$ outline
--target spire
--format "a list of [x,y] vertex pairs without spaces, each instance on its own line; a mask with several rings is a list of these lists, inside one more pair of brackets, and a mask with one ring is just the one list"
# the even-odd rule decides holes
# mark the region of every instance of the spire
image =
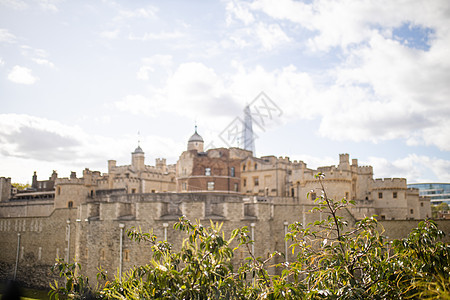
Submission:
[[254,134],[253,136],[252,121],[251,112],[249,106],[247,105],[244,110],[244,128],[242,136],[243,149],[252,151],[254,157],[256,155],[255,153]]
[[138,147],[140,147],[140,132],[139,129],[137,135],[138,133]]

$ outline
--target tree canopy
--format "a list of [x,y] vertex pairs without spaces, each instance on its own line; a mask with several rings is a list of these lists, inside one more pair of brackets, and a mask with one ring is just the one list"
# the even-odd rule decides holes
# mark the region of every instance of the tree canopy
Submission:
[[11,185],[16,188],[18,189],[16,190],[23,190],[31,186],[27,183],[28,184],[16,183],[12,183]]

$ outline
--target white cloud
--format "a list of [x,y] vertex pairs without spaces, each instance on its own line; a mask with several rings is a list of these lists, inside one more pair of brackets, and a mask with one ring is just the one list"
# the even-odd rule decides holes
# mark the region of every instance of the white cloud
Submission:
[[37,0],[38,3],[41,8],[46,11],[54,12],[58,12],[58,9],[57,4],[61,1],[59,0]]
[[100,35],[102,37],[108,39],[114,39],[118,38],[120,31],[119,29],[115,29],[117,30],[105,31],[101,32]]
[[160,110],[160,104],[157,100],[153,100],[145,97],[141,95],[128,95],[123,99],[114,103],[115,107],[121,111],[129,112],[136,115],[138,114],[142,114],[151,116],[155,116]]
[[303,154],[296,154],[289,157],[291,161],[297,160],[298,161],[302,161],[307,164],[307,168],[313,169],[317,169],[319,167],[335,165],[337,165],[339,161],[339,159],[337,155],[337,153],[335,157],[328,156],[318,157],[313,155]]
[[[264,91],[280,106],[284,113],[283,120],[318,118],[319,132],[322,136],[335,140],[366,141],[375,143],[385,140],[404,139],[409,145],[433,145],[446,152],[450,147],[450,139],[446,134],[450,128],[448,117],[450,113],[450,103],[442,96],[449,93],[446,83],[450,81],[446,76],[434,75],[447,73],[445,63],[440,66],[435,65],[442,58],[437,55],[432,59],[426,56],[433,56],[433,49],[425,53],[420,50],[410,49],[392,40],[386,40],[375,33],[373,44],[353,50],[350,59],[322,77],[313,76],[292,66],[271,70],[267,70],[260,66],[252,68],[245,68],[237,62],[233,63],[234,68],[231,72],[219,74],[213,69],[201,63],[186,63],[179,66],[176,70],[168,72],[168,78],[162,88],[150,85],[150,93],[147,97],[157,102],[162,111],[174,111],[182,115],[198,115],[227,116],[229,121],[240,114],[245,102],[251,101],[259,92]],[[149,60],[141,68],[138,74],[139,79],[148,79],[148,72],[154,70],[154,60]],[[434,84],[436,90],[429,89],[425,95],[422,90]],[[131,110],[130,105],[118,106],[123,110]],[[148,113],[154,111],[153,107],[140,111]],[[335,82],[330,86],[321,82]],[[223,127],[225,122],[214,122]]]
[[22,10],[27,8],[28,6],[24,1],[18,0],[0,0],[0,4],[17,10]]
[[450,182],[450,174],[448,171],[450,168],[450,160],[448,160],[422,155],[411,154],[407,156],[393,161],[389,161],[385,158],[377,157],[369,157],[368,164],[373,166],[375,177],[380,178],[386,177],[387,178],[396,177],[407,178],[408,183],[435,182],[432,178],[437,178],[438,182]]
[[81,135],[78,128],[66,126],[55,121],[40,118],[27,115],[15,114],[2,114],[0,120],[0,142],[3,155],[15,157],[25,157],[48,160],[49,159],[66,159],[75,154],[77,146],[82,142],[76,138]]
[[6,29],[0,28],[0,43],[14,43],[16,41],[16,37]]
[[241,49],[251,47],[259,52],[263,51],[268,52],[281,47],[292,41],[292,40],[285,32],[280,25],[274,23],[258,22],[254,22],[248,26],[234,28],[226,35],[226,39],[221,41],[221,46],[226,49],[231,48],[231,49],[236,48]]
[[308,20],[311,20],[313,13],[312,6],[299,1],[283,0],[274,1],[266,0],[258,0],[252,2],[250,6],[253,10],[260,10],[272,17],[276,19],[286,19],[293,22],[300,23],[307,25]]
[[1,57],[0,59],[0,66],[2,66],[6,63],[5,62]]
[[146,41],[157,40],[169,40],[181,38],[185,35],[178,31],[168,32],[162,31],[164,32],[156,33],[146,33],[140,36],[139,36],[132,34],[129,35],[129,39],[132,40]]
[[140,8],[133,10],[119,9],[119,16],[115,18],[117,19],[116,20],[124,19],[137,18],[155,18],[158,11],[158,8],[153,6],[148,6],[144,8]]
[[267,52],[287,42],[292,41],[285,33],[278,24],[270,24],[268,25],[264,23],[260,22],[256,28],[256,34],[260,41],[263,47]]
[[150,66],[144,65],[143,67],[142,65],[137,73],[136,78],[140,80],[149,80],[149,76],[148,73],[154,71],[154,69]]
[[172,56],[170,55],[159,55],[159,54],[151,57],[145,58],[142,59],[143,64],[140,68],[137,74],[137,79],[144,80],[149,80],[149,72],[154,72],[156,68],[160,67],[164,69],[166,73],[169,71],[172,65]]
[[[108,137],[90,134],[75,126],[67,125],[57,121],[21,114],[0,114],[0,172],[0,176],[12,177],[13,182],[29,182],[34,170],[39,170],[38,175],[44,177],[50,176],[52,170],[57,170],[60,177],[66,177],[70,175],[70,171],[78,171],[78,177],[82,175],[81,171],[86,167],[96,170],[106,170],[107,159],[115,159],[120,164],[130,164],[131,159],[130,152],[136,147],[137,141],[135,135]],[[146,164],[155,165],[149,158],[160,157],[168,158],[168,162],[174,162],[185,146],[184,142],[175,141],[169,138],[155,135],[144,135],[140,137],[142,147],[146,154]]]
[[32,60],[36,63],[40,65],[49,66],[47,67],[53,68],[55,67],[54,64],[46,59],[38,58],[33,58]]
[[374,31],[368,44],[351,50],[347,60],[331,74],[335,79],[335,84],[325,92],[330,103],[319,113],[323,116],[320,131],[325,136],[336,139],[348,139],[356,141],[367,140],[375,141],[401,138],[406,139],[409,145],[425,144],[437,146],[440,150],[450,150],[450,139],[443,133],[449,130],[448,116],[450,112],[450,103],[446,97],[450,92],[450,65],[446,60],[443,52],[433,46],[427,51],[412,49],[395,41],[385,38]]
[[31,74],[32,70],[28,68],[15,65],[9,74],[8,77],[9,80],[15,83],[24,84],[29,84],[27,85],[33,84],[39,79]]
[[[30,8],[31,1],[25,2],[27,1],[17,0],[0,0],[0,4],[16,10],[22,10]],[[60,0],[34,0],[34,1],[42,10],[47,11],[54,12],[58,12],[58,8],[57,5],[62,1]]]
[[21,54],[26,57],[39,58],[46,58],[49,56],[46,50],[35,48],[32,47],[27,45],[21,45],[20,48]]
[[210,122],[211,126],[219,130],[228,122],[240,113],[241,108],[236,99],[227,88],[225,84],[226,79],[218,76],[212,68],[208,68],[203,64],[195,62],[180,64],[174,71],[170,71],[168,77],[161,88],[149,85],[149,95],[145,97],[141,95],[131,95],[115,103],[115,107],[122,111],[126,111],[135,114],[144,114],[152,116],[160,112],[168,112],[173,113],[193,119],[200,117],[205,124]]
[[229,1],[226,6],[227,15],[226,16],[226,22],[229,27],[235,20],[237,20],[242,21],[245,25],[249,25],[250,24],[254,21],[254,17],[252,13],[251,13],[247,3],[243,2],[240,3],[236,1]]
[[314,116],[313,112],[314,102],[309,101],[315,94],[315,88],[313,80],[308,74],[300,72],[292,66],[270,72],[259,66],[255,68],[247,69],[238,63],[233,61],[234,72],[218,75],[215,70],[200,63],[191,62],[179,65],[174,71],[170,71],[165,83],[160,89],[153,85],[149,85],[149,94],[145,96],[130,96],[115,103],[115,107],[122,111],[127,111],[134,114],[146,114],[151,116],[161,111],[174,113],[194,119],[210,125],[210,129],[220,133],[235,117],[242,117],[242,112],[246,103],[250,103],[261,91],[265,91],[268,96],[283,110],[283,120],[289,120],[299,118],[309,119]]
[[55,68],[55,65],[48,59],[49,55],[47,51],[42,49],[34,48],[30,46],[26,45],[21,45],[20,47],[20,51],[23,56],[29,59],[30,59],[37,64],[40,65],[52,68]]
[[275,19],[289,21],[301,25],[315,34],[309,41],[310,49],[327,51],[336,46],[343,48],[366,41],[371,31],[377,28],[382,28],[388,35],[391,28],[400,26],[407,21],[419,26],[438,28],[443,26],[448,27],[448,18],[447,14],[448,4],[445,0],[428,2],[425,6],[422,1],[413,1],[408,3],[384,0],[371,2],[342,0],[334,1],[313,1],[309,3],[304,3],[291,0],[270,1],[266,0],[256,0],[249,6],[255,11],[261,11]]
[[[447,14],[448,3],[444,1],[436,1],[427,5],[425,11],[421,2],[413,2],[406,6],[402,3],[387,1],[380,2],[336,1],[313,1],[309,3],[287,0],[274,1],[256,0],[251,3],[238,1],[228,2],[230,16],[238,6],[245,7],[256,20],[253,24],[270,24],[273,20],[263,18],[256,13],[261,12],[274,19],[280,20],[283,27],[295,28],[296,23],[310,30],[312,37],[308,37],[308,44],[312,50],[328,51],[333,47],[341,47],[344,51],[339,55],[342,63],[333,69],[323,71],[323,76],[306,76],[296,85],[291,83],[301,74],[297,71],[290,72],[277,70],[270,72],[261,69],[260,75],[253,71],[253,79],[245,78],[247,82],[260,77],[264,85],[274,90],[273,95],[290,94],[280,90],[281,85],[286,90],[299,91],[298,85],[306,83],[306,87],[302,89],[302,101],[293,101],[296,107],[284,102],[288,112],[295,112],[302,118],[314,117],[320,120],[319,133],[323,136],[337,140],[367,141],[376,142],[383,140],[403,139],[410,145],[433,145],[444,151],[450,150],[450,140],[445,133],[449,130],[450,103],[447,96],[450,92],[450,62],[447,58],[450,41],[450,25]],[[408,44],[403,44],[393,36],[393,30],[406,24],[419,28],[428,28],[427,47],[417,49]],[[252,36],[252,27],[238,30],[233,40],[241,48],[250,46],[246,35]],[[267,40],[261,39],[262,44],[271,49],[270,35],[260,34]]]
[[253,4],[243,1],[231,0],[226,3],[226,22],[229,32],[226,39],[221,41],[222,48],[232,48],[234,46],[240,49],[251,47],[266,51],[270,51],[287,43],[292,41],[292,40],[278,23],[268,22],[259,18],[259,22],[251,11],[256,9]]
[[450,119],[447,118],[438,120],[434,125],[423,129],[422,134],[422,138],[426,145],[436,145],[440,149],[444,151],[450,151]]

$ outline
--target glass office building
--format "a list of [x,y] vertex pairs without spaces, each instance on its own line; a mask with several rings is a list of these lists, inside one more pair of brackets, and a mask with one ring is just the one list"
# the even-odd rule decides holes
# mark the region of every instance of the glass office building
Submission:
[[419,195],[424,196],[430,198],[431,204],[436,205],[445,202],[450,205],[450,183],[418,183],[416,184],[407,184],[408,188],[415,188],[419,189]]

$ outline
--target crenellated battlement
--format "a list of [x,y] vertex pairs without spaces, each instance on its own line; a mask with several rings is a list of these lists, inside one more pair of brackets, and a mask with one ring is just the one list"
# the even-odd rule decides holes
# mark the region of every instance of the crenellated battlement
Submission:
[[372,189],[405,189],[407,188],[406,179],[404,178],[379,178],[372,180],[371,185]]
[[340,166],[341,164],[345,164],[348,165],[349,163],[349,154],[345,153],[343,154],[339,154],[339,162]]
[[290,162],[290,158],[288,157],[283,157],[281,156],[277,158],[279,164],[280,163],[284,163],[289,164]]
[[371,175],[373,174],[373,167],[371,166],[358,166],[357,169],[358,174]]
[[155,163],[157,167],[161,166],[165,166],[166,164],[166,159],[164,158],[156,158],[155,161]]
[[83,186],[85,183],[85,182],[84,178],[58,178],[55,184],[58,185],[69,184],[78,185],[82,184]]

